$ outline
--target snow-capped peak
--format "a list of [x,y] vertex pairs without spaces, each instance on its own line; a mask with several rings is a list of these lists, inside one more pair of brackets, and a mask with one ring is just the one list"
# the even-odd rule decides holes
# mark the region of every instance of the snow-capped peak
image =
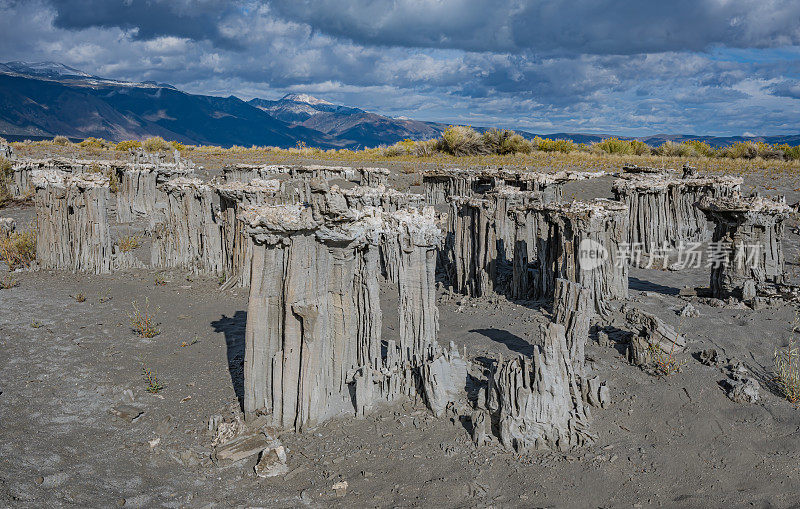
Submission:
[[14,61],[3,64],[14,72],[22,74],[51,77],[74,76],[88,78],[93,76],[82,71],[57,62],[48,61],[46,62],[30,62]]
[[333,103],[320,99],[319,99],[307,94],[287,94],[280,100],[287,101],[304,103],[313,105],[322,104],[326,105],[330,105]]

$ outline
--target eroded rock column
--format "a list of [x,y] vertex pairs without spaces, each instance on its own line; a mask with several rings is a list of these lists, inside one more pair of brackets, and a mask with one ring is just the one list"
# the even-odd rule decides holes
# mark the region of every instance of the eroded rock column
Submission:
[[755,196],[750,197],[734,196],[727,198],[707,198],[700,201],[698,207],[715,225],[709,253],[711,269],[710,283],[713,295],[719,298],[734,297],[745,300],[755,297],[760,286],[770,283],[785,283],[785,262],[782,243],[784,232],[784,220],[796,210],[786,204],[784,199],[774,199]]

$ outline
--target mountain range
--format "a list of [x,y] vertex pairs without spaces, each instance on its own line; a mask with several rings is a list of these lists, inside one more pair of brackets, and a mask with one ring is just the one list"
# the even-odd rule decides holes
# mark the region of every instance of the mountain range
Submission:
[[[446,124],[385,116],[354,107],[339,105],[304,94],[289,94],[277,100],[254,98],[246,102],[234,96],[222,97],[185,93],[166,83],[122,81],[95,76],[57,62],[30,63],[16,61],[0,63],[0,136],[13,140],[51,138],[59,134],[75,139],[95,137],[116,141],[157,136],[189,144],[293,147],[299,144],[323,148],[361,148],[392,144],[403,139],[421,140],[435,138],[446,128]],[[723,146],[738,141],[752,140],[800,145],[800,135],[757,137],[722,137],[687,135],[655,135],[637,138],[655,147],[667,140],[678,142],[690,139],[699,139],[713,146]],[[569,133],[553,133],[541,137],[569,139],[579,143],[599,141],[611,135]],[[517,131],[527,138],[535,137],[534,133]]]

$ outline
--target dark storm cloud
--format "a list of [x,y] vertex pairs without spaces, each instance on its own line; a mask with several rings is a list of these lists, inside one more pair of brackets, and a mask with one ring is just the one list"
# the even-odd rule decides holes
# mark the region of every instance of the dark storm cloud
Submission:
[[226,16],[238,11],[234,3],[208,0],[50,0],[57,13],[53,24],[58,28],[76,30],[97,27],[109,28],[116,27],[128,30],[134,29],[133,39],[146,40],[162,36],[174,36],[190,38],[197,41],[209,40],[221,48],[234,49],[243,49],[242,45],[234,38],[221,33],[219,26]]
[[715,43],[733,47],[767,47],[797,43],[800,39],[800,3],[795,0],[685,0],[659,1],[627,0],[428,0],[353,0],[345,3],[340,0],[271,0],[271,4],[277,13],[291,20],[307,23],[321,32],[351,39],[361,44],[434,48],[452,48],[473,51],[507,52],[529,49],[539,52],[586,54],[628,54],[669,51],[700,51]]

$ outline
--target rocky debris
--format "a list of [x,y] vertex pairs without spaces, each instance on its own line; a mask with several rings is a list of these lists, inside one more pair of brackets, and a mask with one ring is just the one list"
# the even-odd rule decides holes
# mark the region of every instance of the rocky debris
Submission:
[[595,439],[589,431],[589,417],[580,389],[581,381],[577,379],[573,366],[577,359],[572,359],[566,343],[566,331],[561,324],[553,324],[541,327],[542,345],[535,345],[533,358],[519,357],[498,363],[490,378],[490,388],[488,392],[488,406],[498,424],[500,442],[507,448],[522,452],[549,448],[563,451],[590,443]]
[[442,416],[448,404],[456,402],[466,393],[465,388],[467,381],[467,362],[461,358],[455,345],[451,342],[449,350],[445,350],[431,361],[422,365],[420,371],[426,403],[437,418]]
[[284,446],[280,445],[262,450],[258,461],[254,468],[256,475],[262,478],[266,478],[284,475],[288,472],[287,459],[286,452]]
[[687,303],[679,310],[678,310],[677,314],[682,317],[699,317],[700,315],[699,311],[691,303]]
[[229,441],[245,432],[246,426],[242,415],[238,408],[231,411],[231,415],[226,418],[220,415],[214,415],[209,418],[208,425],[208,431],[212,434],[211,447],[216,447]]
[[142,415],[144,412],[142,409],[132,405],[126,404],[119,404],[109,410],[111,414],[123,420],[128,422],[132,422]]
[[634,266],[644,266],[666,257],[669,250],[691,242],[701,242],[707,240],[710,234],[705,216],[693,204],[704,198],[728,197],[739,192],[743,178],[723,176],[710,178],[687,177],[681,178],[673,178],[665,174],[646,174],[620,179],[615,182],[613,188],[616,198],[628,206],[629,219],[628,234],[625,240],[630,249],[628,262]]
[[712,349],[705,349],[699,352],[698,356],[701,363],[707,366],[719,366],[723,363],[723,359],[721,359],[716,349],[710,348]]
[[485,409],[478,409],[473,412],[470,417],[471,426],[471,437],[476,446],[482,446],[486,444],[490,438],[490,430],[489,428],[491,424],[487,419],[488,415]]
[[628,354],[631,363],[638,366],[645,366],[651,363],[653,350],[657,349],[666,354],[672,355],[680,352],[686,347],[686,338],[655,315],[626,304],[622,308],[627,323],[636,330],[636,334],[632,337],[629,345]]
[[685,179],[697,178],[699,175],[697,167],[691,166],[687,163],[685,163],[682,168],[682,178]]
[[726,390],[726,395],[733,401],[740,404],[749,403],[756,403],[759,399],[759,384],[753,377],[744,377],[739,380],[725,380]]
[[711,272],[711,288],[714,297],[721,298],[733,297],[743,300],[749,300],[755,297],[758,290],[767,283],[782,284],[786,279],[783,249],[784,221],[796,210],[785,203],[785,198],[780,199],[766,198],[755,195],[748,197],[737,195],[714,199],[706,197],[697,206],[715,225],[711,245],[719,246]]
[[241,435],[228,440],[216,446],[214,452],[214,457],[218,460],[223,460],[236,461],[256,455],[268,449],[280,446],[279,442],[264,433],[258,432]]
[[348,482],[343,480],[338,482],[334,483],[331,488],[335,493],[337,497],[343,497],[346,495],[348,487]]
[[15,232],[17,224],[13,218],[2,217],[0,220],[0,237],[8,236]]
[[585,396],[586,402],[593,407],[606,408],[611,405],[611,396],[609,387],[597,377],[592,378],[587,380],[585,384],[587,390]]
[[606,316],[610,311],[610,301],[628,298],[627,264],[620,261],[620,244],[624,242],[627,229],[627,207],[621,203],[608,200],[599,199],[592,202],[572,202],[564,204],[533,204],[512,211],[516,224],[516,239],[510,295],[513,299],[536,300],[552,297],[556,279],[562,278],[579,283],[591,292],[595,311]]

